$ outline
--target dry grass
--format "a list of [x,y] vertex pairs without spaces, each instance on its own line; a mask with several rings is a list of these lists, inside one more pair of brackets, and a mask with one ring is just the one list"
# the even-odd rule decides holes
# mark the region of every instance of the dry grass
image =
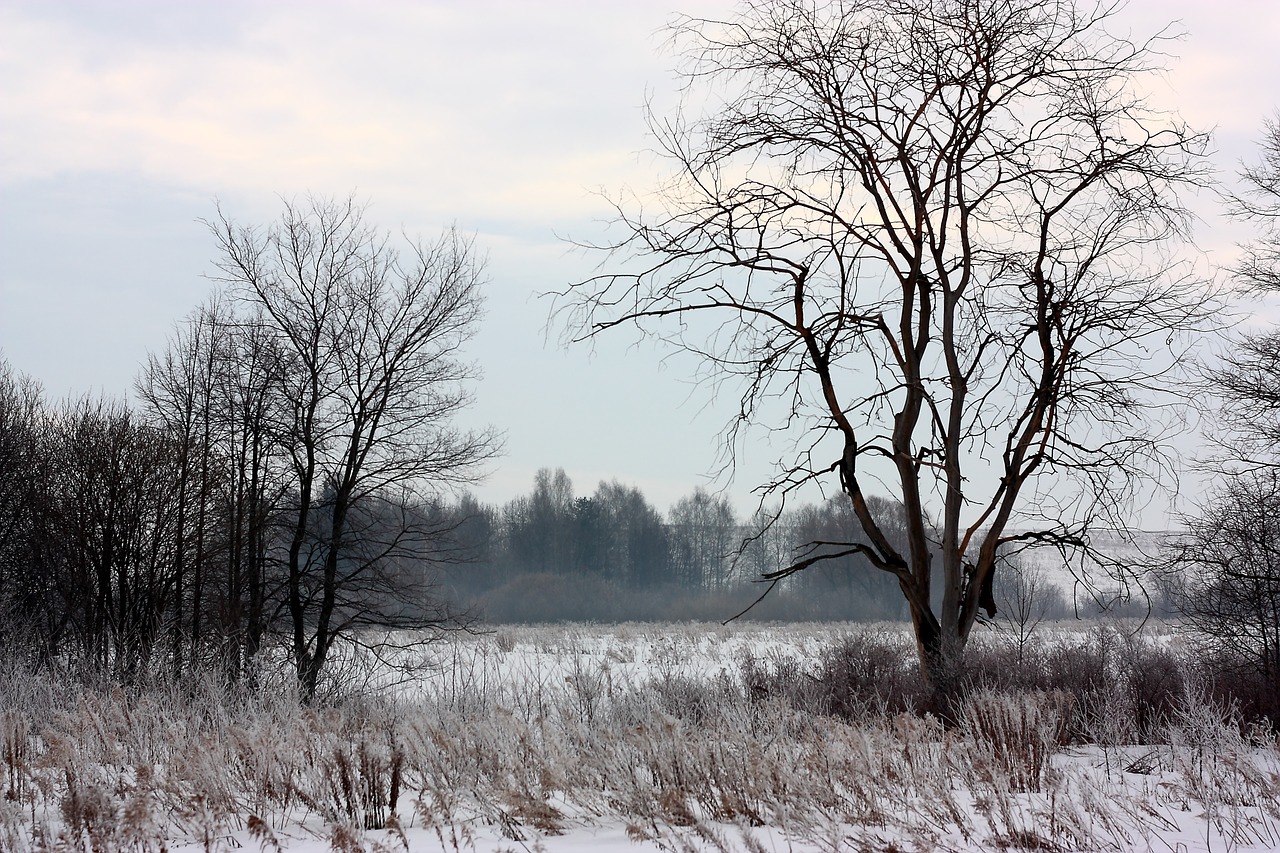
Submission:
[[[1126,849],[1183,827],[1189,815],[1204,815],[1205,830],[1236,844],[1275,844],[1280,838],[1280,751],[1261,729],[1248,730],[1230,710],[1187,693],[1152,747],[1082,744],[1077,699],[1063,692],[976,690],[968,696],[964,725],[950,732],[935,720],[868,700],[845,704],[862,716],[847,720],[807,686],[814,676],[783,652],[755,658],[726,639],[713,655],[696,632],[651,636],[524,630],[442,649],[443,669],[417,693],[349,700],[327,708],[301,709],[286,690],[248,694],[206,683],[148,689],[84,688],[29,674],[3,688],[0,722],[3,798],[0,802],[0,849],[11,851],[160,852],[172,838],[219,850],[228,833],[245,832],[266,850],[278,849],[285,832],[309,832],[339,851],[372,850],[368,829],[394,850],[407,827],[428,828],[446,848],[467,849],[478,831],[493,831],[526,846],[584,825],[613,824],[667,849],[753,849],[757,827],[773,827],[818,849]],[[1089,713],[1127,713],[1120,702]],[[791,695],[779,688],[788,679],[800,679]]]

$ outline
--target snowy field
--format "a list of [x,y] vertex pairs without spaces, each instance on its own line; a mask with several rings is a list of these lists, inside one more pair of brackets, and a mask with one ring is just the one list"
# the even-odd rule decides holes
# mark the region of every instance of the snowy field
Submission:
[[[301,710],[285,690],[246,695],[207,683],[141,690],[68,688],[59,681],[15,675],[0,686],[0,849],[17,853],[40,851],[412,851],[969,851],[1012,850],[1259,851],[1280,849],[1280,752],[1274,735],[1239,723],[1226,708],[1196,698],[1188,681],[1160,715],[1143,714],[1133,700],[1135,675],[1149,675],[1143,660],[1169,662],[1180,641],[1166,632],[1142,639],[1117,626],[1049,627],[1030,654],[1046,668],[1099,663],[1088,690],[1007,692],[976,688],[967,701],[963,725],[949,731],[932,718],[911,712],[910,645],[901,626],[759,625],[510,626],[482,636],[455,635],[427,649],[412,680],[353,664],[336,676],[344,698],[328,707]],[[995,636],[982,640],[998,661],[1003,640]]]

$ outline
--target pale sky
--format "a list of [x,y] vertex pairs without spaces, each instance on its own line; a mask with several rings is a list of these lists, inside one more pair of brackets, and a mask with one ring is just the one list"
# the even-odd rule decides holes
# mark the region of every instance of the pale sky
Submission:
[[[549,303],[535,295],[587,275],[596,260],[570,252],[562,237],[591,237],[609,212],[595,191],[650,186],[656,173],[641,109],[646,97],[671,105],[673,58],[662,49],[662,27],[673,13],[723,16],[734,4],[717,0],[475,2],[198,2],[183,0],[75,2],[0,2],[0,348],[16,369],[41,380],[50,399],[92,391],[125,396],[147,351],[161,351],[172,326],[208,296],[214,246],[199,218],[213,216],[215,199],[240,223],[267,223],[279,214],[279,196],[356,194],[371,203],[370,220],[384,228],[432,237],[450,223],[472,234],[489,259],[487,317],[469,352],[485,371],[469,421],[506,429],[508,451],[479,495],[496,503],[528,490],[537,467],[565,467],[581,495],[606,478],[638,485],[663,510],[715,470],[716,435],[736,406],[689,384],[689,362],[624,335],[565,352],[545,333]],[[1187,37],[1169,46],[1169,70],[1152,95],[1199,127],[1216,128],[1216,164],[1226,175],[1251,154],[1263,120],[1280,106],[1280,3],[1273,0],[1132,0],[1118,21],[1141,37],[1176,21]],[[1242,234],[1221,222],[1208,198],[1198,239],[1212,261],[1226,261]],[[749,452],[728,491],[742,513],[771,456]]]

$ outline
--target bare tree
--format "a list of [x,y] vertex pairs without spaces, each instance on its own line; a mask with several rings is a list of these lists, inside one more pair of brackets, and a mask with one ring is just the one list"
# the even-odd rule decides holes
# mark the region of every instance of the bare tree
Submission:
[[1236,272],[1242,281],[1256,290],[1271,292],[1280,291],[1280,112],[1265,122],[1259,161],[1253,165],[1246,165],[1241,171],[1244,187],[1243,192],[1234,195],[1231,199],[1232,212],[1236,217],[1254,224],[1259,233],[1256,240],[1244,247],[1245,252]]
[[223,420],[215,410],[213,390],[216,379],[214,367],[227,320],[217,302],[195,312],[172,336],[168,349],[161,355],[150,354],[135,387],[149,417],[174,439],[178,468],[176,481],[177,503],[172,554],[173,601],[175,610],[170,620],[172,668],[175,675],[181,675],[187,662],[194,662],[200,654],[203,632],[204,588],[210,565],[212,531],[215,525],[212,488],[214,473],[213,445]]
[[0,470],[7,472],[0,480],[0,584],[8,571],[17,567],[8,565],[10,549],[18,550],[30,515],[30,478],[37,449],[36,435],[43,408],[40,387],[35,381],[14,371],[0,352]]
[[727,497],[711,493],[699,486],[691,494],[681,498],[673,505],[668,514],[674,577],[684,587],[723,590],[729,587],[733,556],[737,542],[738,522],[731,503]]
[[[1280,681],[1280,485],[1280,331],[1271,329],[1245,334],[1232,341],[1228,353],[1207,372],[1203,390],[1221,403],[1216,420],[1217,457],[1213,461],[1223,478],[1194,515],[1187,518],[1187,532],[1176,544],[1170,577],[1175,609],[1189,624],[1231,658],[1248,663],[1270,688],[1270,701],[1275,702]],[[1280,118],[1265,121],[1260,161],[1242,169],[1243,190],[1228,197],[1230,213],[1257,228],[1256,240],[1242,247],[1242,257],[1232,273],[1244,292],[1256,295],[1280,293]]]
[[32,576],[32,537],[38,487],[41,424],[45,415],[40,386],[34,380],[15,372],[5,357],[0,352],[0,472],[0,529],[0,649],[26,641],[22,630],[33,614],[41,609],[40,589],[43,580]]
[[[1280,331],[1273,329],[1243,335],[1233,343],[1221,363],[1209,370],[1205,390],[1222,401],[1218,434],[1228,468],[1277,463],[1280,446]],[[1258,295],[1280,293],[1280,115],[1266,122],[1259,163],[1242,169],[1243,190],[1229,198],[1230,211],[1237,219],[1252,224],[1258,231],[1256,239],[1243,247],[1242,259],[1233,271],[1244,292]]]
[[40,580],[39,599],[43,654],[60,655],[128,680],[149,673],[163,638],[164,621],[173,613],[175,520],[178,499],[177,450],[171,435],[142,423],[121,401],[85,399],[66,402],[42,422],[41,453],[33,472],[39,480],[29,572]]
[[1231,478],[1205,500],[1197,517],[1189,520],[1187,532],[1174,544],[1175,563],[1179,569],[1174,593],[1177,609],[1184,619],[1228,657],[1261,673],[1265,684],[1280,685],[1280,469],[1265,468]]
[[[1187,217],[1175,190],[1198,181],[1206,139],[1167,114],[1152,112],[1134,92],[1133,78],[1158,66],[1158,52],[1105,31],[1115,5],[1079,6],[1069,0],[749,0],[729,22],[682,18],[673,27],[689,95],[684,110],[650,123],[673,173],[651,198],[615,205],[623,239],[602,247],[618,265],[561,293],[556,307],[574,341],[633,325],[698,355],[712,381],[741,380],[741,409],[726,431],[730,449],[744,424],[790,429],[797,443],[762,490],[762,501],[834,475],[858,523],[845,542],[765,576],[776,581],[825,559],[857,553],[894,578],[910,609],[922,665],[944,706],[956,684],[962,652],[981,609],[992,610],[997,554],[1029,541],[1087,549],[1091,528],[1120,521],[1144,477],[1165,470],[1156,396],[1181,356],[1179,341],[1208,325],[1210,301],[1202,284],[1167,260],[1166,243],[1184,235]],[[905,544],[893,542],[868,498],[878,484],[902,503]]]
[[1066,615],[1068,611],[1063,591],[1049,579],[1042,564],[1015,557],[1002,563],[994,588],[998,614],[995,626],[1011,640],[1016,650],[1018,664],[1022,663],[1026,652],[1043,621]]
[[[360,204],[311,198],[303,205],[287,204],[280,222],[266,230],[236,226],[223,215],[209,225],[220,246],[219,276],[270,337],[280,361],[274,372],[282,422],[276,427],[293,491],[283,554],[292,653],[303,697],[311,698],[333,643],[367,625],[369,604],[385,599],[385,578],[404,557],[435,537],[407,512],[394,524],[385,507],[406,507],[413,499],[474,481],[501,445],[494,431],[468,432],[453,427],[452,420],[470,401],[469,383],[477,373],[459,354],[479,320],[482,267],[470,243],[451,230],[433,244],[412,244],[404,254],[392,247],[390,238],[366,225]],[[440,613],[379,613],[383,627],[441,626]]]
[[278,426],[282,418],[278,371],[281,360],[259,317],[239,318],[231,301],[217,296],[177,327],[164,353],[151,355],[134,385],[147,418],[172,436],[179,456],[174,566],[176,612],[170,620],[173,670],[180,676],[185,666],[217,663],[232,678],[248,670],[265,634],[273,597],[269,595],[266,562],[271,514],[281,503],[287,480]]

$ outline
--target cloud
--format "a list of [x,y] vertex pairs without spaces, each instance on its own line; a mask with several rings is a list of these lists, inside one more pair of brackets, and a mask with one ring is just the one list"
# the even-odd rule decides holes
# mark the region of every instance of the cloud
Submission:
[[[551,223],[599,214],[602,205],[584,188],[652,183],[645,164],[633,155],[647,144],[640,107],[646,89],[670,92],[673,83],[659,33],[669,14],[665,3],[508,2],[240,3],[108,3],[10,4],[0,9],[0,26],[6,34],[0,61],[0,182],[28,180],[73,172],[125,172],[210,195],[243,192],[359,191],[397,209],[412,210],[435,222],[483,217]],[[1232,162],[1244,151],[1271,99],[1270,83],[1280,75],[1273,46],[1280,38],[1280,5],[1137,1],[1116,22],[1141,37],[1180,15],[1190,36],[1169,48],[1182,56],[1155,87],[1160,102],[1179,108],[1194,123],[1222,128]],[[731,7],[729,0],[682,3],[686,11],[714,16]]]
[[[501,4],[497,23],[468,6],[382,3],[368,9],[342,4],[236,6],[234,23],[212,3],[180,7],[194,20],[216,17],[208,39],[140,39],[121,26],[101,31],[72,18],[6,9],[0,23],[9,34],[0,69],[8,96],[3,100],[0,172],[6,182],[56,176],[69,171],[126,172],[211,193],[244,190],[344,192],[353,186],[381,199],[409,201],[450,216],[498,209],[519,217],[578,216],[592,204],[582,186],[612,182],[627,171],[642,133],[636,68],[651,65],[650,46],[605,13],[585,14],[574,4]],[[140,17],[140,7],[125,5],[124,16]],[[662,18],[637,17],[655,27]]]

